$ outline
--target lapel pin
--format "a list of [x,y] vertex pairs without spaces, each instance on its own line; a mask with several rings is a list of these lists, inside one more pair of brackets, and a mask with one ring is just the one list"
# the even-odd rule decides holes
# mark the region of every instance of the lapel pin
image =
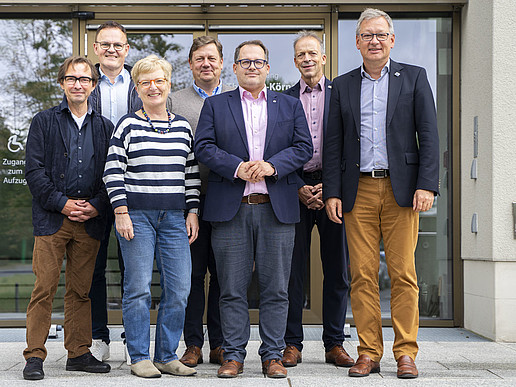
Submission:
[[278,101],[275,99],[274,98],[272,102],[275,103]]
[[328,85],[328,88],[331,89],[332,87],[332,85]]
[[397,77],[401,76],[400,75],[400,73],[399,72],[395,72],[394,76],[395,75]]

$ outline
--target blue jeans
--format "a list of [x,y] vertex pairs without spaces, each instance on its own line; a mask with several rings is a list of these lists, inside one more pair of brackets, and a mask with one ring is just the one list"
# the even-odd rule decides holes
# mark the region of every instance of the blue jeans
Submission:
[[135,236],[131,241],[127,241],[117,233],[125,266],[124,291],[122,304],[124,325],[129,355],[133,364],[149,359],[151,290],[154,256],[156,259],[162,292],[159,307],[156,328],[154,362],[166,363],[177,359],[176,352],[183,328],[187,301],[190,288],[191,266],[190,251],[183,210],[129,210]]
[[232,220],[225,222],[212,222],[212,245],[215,257],[221,294],[219,303],[223,338],[224,360],[237,360],[243,363],[246,355],[246,348],[250,334],[250,324],[247,297],[247,291],[252,278],[253,265],[257,273],[260,294],[259,317],[259,331],[262,343],[258,351],[262,361],[282,358],[282,351],[285,346],[284,339],[288,310],[288,287],[294,241],[295,225],[280,223],[276,217],[270,203],[251,205],[242,203],[238,212]]

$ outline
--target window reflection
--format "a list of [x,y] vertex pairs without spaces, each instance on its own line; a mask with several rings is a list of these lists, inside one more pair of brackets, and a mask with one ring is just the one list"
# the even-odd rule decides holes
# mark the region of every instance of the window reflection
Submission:
[[274,91],[282,92],[295,84],[299,79],[299,73],[294,64],[293,57],[294,59],[293,42],[296,35],[291,33],[279,34],[230,34],[220,33],[218,37],[223,46],[225,65],[221,77],[224,82],[235,87],[238,85],[236,77],[233,72],[232,66],[234,61],[234,52],[236,47],[245,40],[261,40],[265,45],[269,51],[269,56],[270,72],[266,82],[268,88]]
[[154,54],[161,58],[164,58],[172,64],[172,74],[171,87],[172,91],[176,91],[191,85],[193,81],[188,62],[188,55],[193,39],[193,34],[164,34],[148,33],[142,34],[128,33],[128,41],[130,45],[130,50],[127,58],[126,63],[132,66],[137,61],[149,55]]
[[[33,245],[31,205],[31,196],[24,177],[25,170],[25,146],[31,120],[35,114],[58,104],[62,98],[62,91],[56,81],[58,69],[64,59],[72,54],[72,24],[70,20],[15,19],[0,19],[0,53],[0,81],[4,91],[0,95],[0,192],[0,313],[9,313],[12,319],[20,319],[24,318],[34,282],[31,263]],[[53,307],[53,312],[63,312],[63,303],[64,283],[61,279]]]

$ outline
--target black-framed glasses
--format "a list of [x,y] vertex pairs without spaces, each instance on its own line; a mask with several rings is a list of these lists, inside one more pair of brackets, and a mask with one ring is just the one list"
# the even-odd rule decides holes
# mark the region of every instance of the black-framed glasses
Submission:
[[252,63],[256,69],[261,69],[268,63],[267,60],[263,59],[257,59],[253,60],[247,59],[242,59],[235,62],[240,65],[243,69],[249,69],[251,65]]
[[367,33],[360,34],[360,35],[363,41],[371,41],[375,35],[377,39],[379,41],[383,41],[387,40],[390,34],[391,33],[378,33],[372,34],[368,33]]
[[72,86],[78,81],[83,86],[88,86],[93,80],[93,78],[84,76],[82,77],[77,77],[69,75],[68,76],[64,76],[64,81],[67,85]]
[[124,48],[127,43],[115,42],[116,43],[103,42],[105,41],[100,42],[96,41],[95,43],[98,44],[101,49],[106,50],[110,49],[112,45],[116,51],[120,51],[124,49]]

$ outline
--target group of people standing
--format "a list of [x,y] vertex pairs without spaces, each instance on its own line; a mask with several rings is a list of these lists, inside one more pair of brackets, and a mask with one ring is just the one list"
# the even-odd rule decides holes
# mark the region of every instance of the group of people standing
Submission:
[[[302,360],[303,285],[313,226],[320,232],[323,275],[323,339],[326,362],[349,368],[349,376],[360,377],[379,371],[383,348],[378,279],[380,241],[383,237],[391,285],[391,310],[395,339],[393,347],[399,378],[417,378],[418,290],[414,259],[418,230],[418,212],[429,210],[438,191],[438,143],[435,105],[424,69],[389,59],[395,39],[393,22],[385,12],[368,8],[361,14],[356,31],[356,44],[364,65],[331,81],[322,74],[326,59],[322,41],[313,31],[300,31],[294,42],[294,62],[302,77],[298,83],[283,94],[265,88],[270,67],[268,48],[259,40],[244,41],[234,51],[233,69],[239,84],[234,91],[220,81],[223,59],[221,42],[210,36],[195,38],[187,58],[194,80],[193,85],[171,94],[172,66],[153,54],[137,62],[132,69],[124,64],[129,50],[125,28],[114,21],[99,26],[93,46],[101,64],[95,66],[85,57],[70,57],[61,65],[57,79],[65,95],[60,105],[35,115],[30,128],[26,150],[26,178],[33,197],[34,250],[33,265],[36,281],[27,312],[27,338],[25,379],[44,379],[43,367],[53,302],[65,253],[65,346],[68,351],[66,370],[101,373],[110,371],[105,280],[107,245],[113,222],[119,246],[124,333],[133,374],[149,379],[166,374],[190,376],[203,361],[204,280],[208,270],[210,274],[207,317],[211,363],[221,364],[216,376],[229,379],[242,373],[250,331],[247,292],[254,271],[259,284],[259,320],[261,369],[267,377],[282,378]],[[343,348],[348,289],[348,265],[351,271],[351,303],[359,340],[357,362]],[[157,318],[154,357],[150,355],[151,280],[155,259],[162,289]],[[182,332],[187,349],[180,360],[176,353]]]

